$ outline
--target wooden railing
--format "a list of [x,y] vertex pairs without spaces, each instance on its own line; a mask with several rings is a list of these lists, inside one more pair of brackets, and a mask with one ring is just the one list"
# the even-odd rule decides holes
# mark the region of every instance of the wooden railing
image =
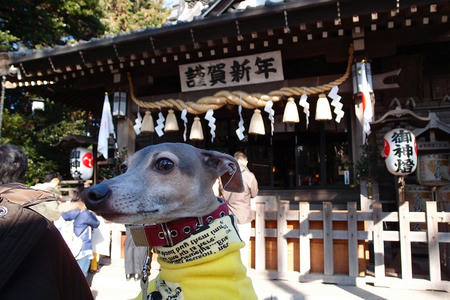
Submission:
[[59,187],[59,191],[61,192],[61,196],[64,202],[65,201],[70,201],[75,199],[78,197],[79,187],[82,186],[85,188],[87,188],[92,184],[92,180],[81,181],[75,180],[65,180],[61,181],[61,187]]
[[[255,224],[252,234],[253,238],[254,272],[261,276],[276,279],[303,281],[320,280],[324,282],[353,285],[365,282],[372,282],[376,285],[385,286],[399,286],[417,289],[433,289],[450,291],[450,282],[441,279],[441,262],[439,250],[439,243],[450,243],[450,232],[438,232],[438,223],[450,223],[450,212],[437,212],[436,202],[431,201],[426,203],[426,212],[410,212],[408,202],[403,203],[400,207],[398,212],[383,212],[381,203],[374,203],[372,212],[357,211],[356,203],[352,202],[347,204],[347,210],[332,210],[332,202],[323,202],[322,210],[310,210],[309,202],[299,202],[297,210],[290,210],[288,201],[278,201],[278,210],[265,211],[265,202],[257,200],[255,204]],[[429,279],[423,279],[413,278],[411,247],[411,242],[418,242],[427,243],[428,247]],[[385,259],[384,250],[386,241],[395,241],[400,242],[401,271],[401,278],[388,277],[385,273]],[[266,269],[267,256],[266,239],[276,239],[276,255],[277,265],[275,270]],[[318,269],[312,264],[312,257],[317,259],[318,251],[310,250],[314,241],[320,240],[323,245],[323,273],[313,272]],[[366,264],[368,257],[361,256],[361,245],[367,248],[372,247],[374,255],[374,275],[370,276],[366,272]],[[293,254],[296,258],[298,265],[293,266],[293,270],[288,270],[288,251],[288,241],[298,243],[298,252]],[[391,222],[398,223],[398,231],[384,229],[385,222]],[[410,223],[424,223],[421,227],[423,231],[410,231]],[[266,224],[276,221],[276,228],[267,228]],[[347,254],[342,247],[342,239],[347,241]],[[348,259],[346,270],[342,273],[342,263]],[[337,273],[334,267],[340,263],[341,268]],[[322,227],[318,229],[317,224],[311,227],[313,223],[321,223]],[[339,251],[333,248],[339,246]],[[336,226],[340,224],[345,226]]]

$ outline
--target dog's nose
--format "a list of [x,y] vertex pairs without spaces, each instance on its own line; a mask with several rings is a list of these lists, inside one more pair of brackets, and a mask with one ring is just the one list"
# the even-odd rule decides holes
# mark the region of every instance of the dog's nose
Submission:
[[83,199],[86,204],[88,208],[92,209],[99,208],[109,197],[111,193],[111,191],[109,187],[105,184],[100,184],[93,186],[86,190],[83,195]]

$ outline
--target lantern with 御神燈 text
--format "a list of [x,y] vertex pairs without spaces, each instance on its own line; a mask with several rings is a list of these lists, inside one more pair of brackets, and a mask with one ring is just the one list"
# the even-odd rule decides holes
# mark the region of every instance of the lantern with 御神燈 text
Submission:
[[79,147],[72,150],[70,160],[70,171],[73,178],[79,180],[87,180],[91,178],[93,174],[93,152],[83,147]]
[[384,139],[384,154],[386,166],[389,172],[394,175],[403,176],[411,174],[416,170],[417,164],[417,148],[415,136],[411,131],[402,128],[398,128],[392,130],[385,134]]

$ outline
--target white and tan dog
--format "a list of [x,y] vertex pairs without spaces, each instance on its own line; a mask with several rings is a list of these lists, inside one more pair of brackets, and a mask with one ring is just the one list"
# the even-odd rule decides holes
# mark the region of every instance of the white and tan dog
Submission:
[[242,265],[239,250],[244,246],[237,232],[234,217],[228,214],[228,209],[224,201],[215,197],[212,187],[216,179],[220,176],[225,189],[234,192],[241,192],[243,188],[239,166],[233,157],[219,152],[203,150],[181,143],[165,143],[146,147],[130,156],[121,167],[123,174],[105,181],[88,189],[83,195],[86,206],[110,221],[128,224],[144,224],[141,233],[148,245],[156,250],[161,267],[161,271],[156,279],[151,282],[148,289],[148,299],[256,299],[251,281],[246,275],[246,268]]

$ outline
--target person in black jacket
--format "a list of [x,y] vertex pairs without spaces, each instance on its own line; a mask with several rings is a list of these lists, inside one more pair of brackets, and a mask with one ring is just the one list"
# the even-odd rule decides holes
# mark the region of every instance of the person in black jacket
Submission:
[[66,299],[93,299],[92,293],[86,280],[77,263],[56,227],[44,216],[34,211],[33,207],[47,201],[56,201],[54,195],[50,193],[31,189],[20,183],[23,179],[27,168],[27,157],[19,147],[12,145],[1,145],[0,150],[0,269],[0,299],[4,300],[17,299]]

